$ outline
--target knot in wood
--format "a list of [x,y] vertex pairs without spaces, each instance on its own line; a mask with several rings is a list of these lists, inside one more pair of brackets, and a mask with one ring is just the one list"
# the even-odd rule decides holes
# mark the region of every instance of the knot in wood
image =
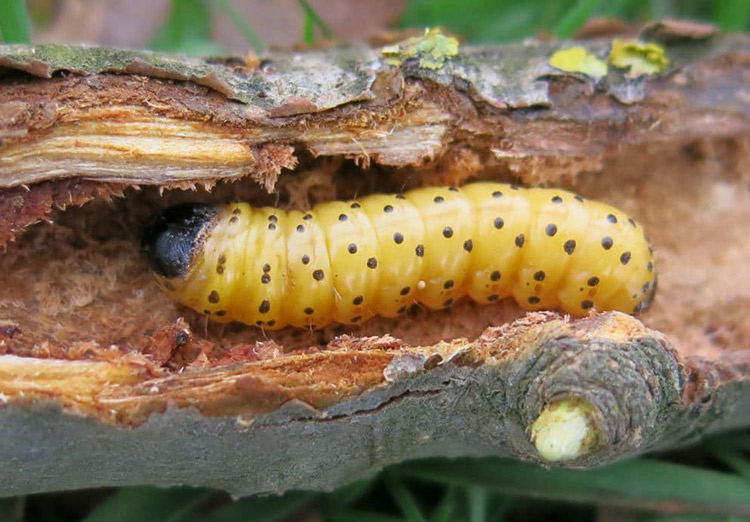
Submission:
[[509,401],[516,403],[521,427],[528,435],[518,450],[533,459],[546,462],[538,453],[531,440],[531,427],[547,407],[572,398],[583,400],[591,405],[590,417],[595,441],[569,463],[575,466],[588,466],[606,463],[630,455],[643,452],[647,443],[651,446],[667,432],[670,420],[679,414],[683,385],[679,365],[672,349],[664,345],[662,340],[642,327],[632,331],[634,335],[605,328],[600,333],[595,330],[586,332],[574,331],[560,337],[550,336],[534,347],[526,360],[517,367],[516,386],[508,387]]

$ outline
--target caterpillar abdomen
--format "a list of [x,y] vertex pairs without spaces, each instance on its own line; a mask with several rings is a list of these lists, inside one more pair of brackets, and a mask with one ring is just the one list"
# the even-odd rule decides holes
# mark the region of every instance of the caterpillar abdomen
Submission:
[[144,246],[160,284],[176,300],[219,321],[238,321],[274,330],[288,325],[319,328],[333,322],[358,323],[376,315],[394,317],[416,302],[434,310],[447,307],[466,295],[480,304],[511,297],[524,309],[561,309],[573,315],[584,315],[593,309],[637,313],[649,304],[656,288],[652,252],[640,226],[616,208],[557,189],[527,189],[490,182],[470,184],[460,189],[443,187],[420,188],[401,195],[371,195],[356,201],[336,201],[317,205],[310,213],[234,203],[218,207],[195,205],[169,209],[150,224],[144,238]]

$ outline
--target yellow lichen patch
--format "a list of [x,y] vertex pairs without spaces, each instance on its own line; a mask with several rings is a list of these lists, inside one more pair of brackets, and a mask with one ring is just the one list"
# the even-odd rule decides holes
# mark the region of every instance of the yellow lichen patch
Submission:
[[431,29],[426,29],[423,36],[410,38],[399,44],[384,47],[381,51],[387,64],[397,66],[402,64],[405,59],[418,58],[420,67],[431,69],[440,69],[444,64],[446,60],[458,54],[459,43],[456,38],[444,35],[438,27]]
[[566,72],[581,73],[598,80],[607,74],[607,63],[592,54],[582,47],[572,47],[559,50],[553,54],[549,61],[551,66]]
[[664,47],[655,43],[613,39],[610,53],[608,57],[608,62],[612,65],[619,68],[629,68],[627,76],[635,78],[646,75],[658,73],[665,69],[670,63],[665,51]]
[[541,457],[548,462],[554,462],[570,460],[586,455],[598,442],[597,429],[593,419],[594,413],[594,407],[587,401],[580,398],[572,397],[551,404],[546,407],[531,427],[530,437]]

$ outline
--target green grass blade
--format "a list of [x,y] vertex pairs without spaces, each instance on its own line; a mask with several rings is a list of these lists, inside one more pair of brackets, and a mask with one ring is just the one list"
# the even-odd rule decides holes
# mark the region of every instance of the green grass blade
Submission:
[[619,17],[626,18],[630,16],[630,12],[633,8],[630,0],[610,0],[600,5],[597,11],[597,15],[605,17]]
[[492,500],[488,520],[491,522],[499,522],[505,519],[506,515],[513,505],[513,498],[502,494],[495,494],[492,498]]
[[429,522],[450,522],[456,519],[459,502],[459,488],[454,485],[449,485],[439,505],[435,508],[430,517]]
[[213,4],[221,11],[223,15],[230,19],[235,25],[252,49],[256,52],[260,52],[264,50],[265,46],[263,42],[239,10],[234,5],[231,0],[211,0]]
[[467,0],[463,1],[447,0],[412,0],[407,2],[406,8],[399,25],[405,27],[441,26],[468,38],[471,43],[512,41],[533,35],[537,30],[551,28],[543,22],[548,17],[555,21],[561,17],[555,13],[564,9],[569,0],[554,2],[539,0]]
[[303,42],[307,45],[314,45],[315,41],[314,26],[314,22],[312,18],[306,10],[304,17],[303,26]]
[[713,446],[708,446],[709,452],[714,455],[717,459],[721,461],[736,472],[750,483],[750,463],[740,452],[730,449]]
[[748,520],[744,518],[737,518],[718,515],[711,515],[703,513],[687,513],[689,514],[665,515],[658,515],[651,517],[641,517],[637,519],[640,522],[736,522],[745,522]]
[[597,7],[601,0],[578,0],[563,16],[554,28],[553,33],[560,38],[571,38],[576,31],[583,26]]
[[82,522],[130,522],[136,520],[140,522],[177,522],[188,516],[210,497],[215,494],[213,491],[189,488],[160,489],[151,487],[129,487],[120,489],[90,513]]
[[393,474],[387,473],[384,478],[384,484],[406,518],[410,522],[426,522],[424,517],[415,499],[401,478]]
[[747,30],[750,23],[750,0],[715,0],[714,5],[713,20],[723,31],[743,31]]
[[[675,6],[671,0],[649,0],[650,16],[651,20],[657,20],[674,17],[678,14]],[[687,7],[691,7],[695,4],[684,6]],[[683,15],[686,14],[683,10]]]
[[[305,43],[308,43],[308,36],[310,39],[310,43],[314,43],[314,35],[313,31],[315,26],[319,29],[324,38],[332,38],[332,31],[328,26],[306,0],[298,0],[299,5],[301,6],[305,13]],[[310,35],[307,34],[308,28],[308,22],[310,27]]]
[[356,510],[344,510],[330,515],[326,518],[326,522],[405,522],[405,519],[379,513]]
[[316,498],[314,493],[293,492],[280,496],[258,497],[249,497],[217,509],[204,519],[208,522],[271,522],[279,520],[294,513]]
[[487,522],[488,517],[489,495],[487,488],[479,486],[471,486],[466,489],[467,502],[469,517],[469,522]]
[[708,448],[716,447],[723,448],[730,448],[737,451],[750,451],[750,433],[744,432],[731,432],[723,434],[716,435],[706,440],[704,446]]
[[172,0],[170,13],[165,23],[155,34],[150,45],[152,49],[166,51],[200,55],[222,54],[223,50],[220,46],[212,41],[211,32],[211,13],[206,2],[202,0]]
[[369,479],[361,480],[344,486],[325,496],[325,503],[327,508],[331,510],[339,510],[351,506],[368,494],[376,482],[374,477]]
[[30,30],[30,21],[28,11],[25,0],[0,0],[0,35],[2,35],[2,41],[6,43],[31,43]]
[[492,490],[518,495],[560,500],[656,509],[666,506],[678,507],[685,510],[750,515],[750,485],[739,476],[647,459],[632,460],[589,471],[557,469],[547,470],[533,464],[495,459],[477,460],[462,459],[453,461],[427,461],[414,465],[397,468],[396,473],[442,483],[464,485],[471,484],[484,486]]

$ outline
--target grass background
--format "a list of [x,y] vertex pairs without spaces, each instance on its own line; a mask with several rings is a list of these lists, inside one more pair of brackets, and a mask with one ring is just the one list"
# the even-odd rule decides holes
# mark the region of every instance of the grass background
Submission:
[[[358,521],[365,522],[490,522],[507,520],[654,521],[745,520],[750,514],[750,435],[747,431],[713,437],[694,447],[679,452],[627,461],[592,471],[546,470],[532,464],[496,459],[470,460],[434,460],[399,464],[368,480],[351,484],[329,494],[294,492],[278,497],[254,497],[234,501],[221,492],[203,489],[134,487],[37,495],[0,499],[0,522],[73,522],[193,522],[204,521],[223,522],[295,520],[330,522]],[[618,17],[637,22],[668,17],[684,17],[712,22],[727,31],[747,31],[750,27],[750,0],[408,0],[398,27],[441,25],[475,43],[508,41],[544,33],[563,38],[571,37],[591,16]],[[172,0],[171,11],[151,40],[151,48],[199,54],[222,53],[222,49],[211,37],[211,17],[229,17],[247,41],[248,47],[261,52],[266,46],[253,29],[253,22],[242,17],[232,0]],[[0,35],[5,43],[31,42],[32,24],[44,22],[45,12],[29,12],[25,0],[0,0]],[[321,38],[337,37],[306,0],[298,0],[297,7],[305,14],[300,42],[312,45]]]

